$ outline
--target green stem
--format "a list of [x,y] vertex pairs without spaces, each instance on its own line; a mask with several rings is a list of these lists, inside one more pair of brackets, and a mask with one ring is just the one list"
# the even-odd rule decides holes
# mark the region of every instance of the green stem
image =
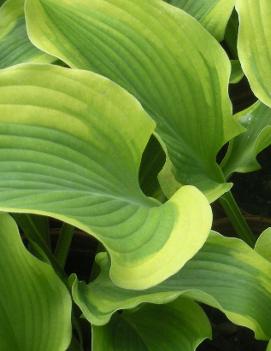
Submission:
[[64,223],[61,229],[60,233],[55,252],[55,255],[56,259],[62,268],[66,267],[65,266],[70,247],[74,233],[74,227],[68,224]]
[[233,196],[231,192],[230,191],[226,193],[219,199],[219,201],[237,233],[243,241],[244,240],[249,246],[254,247],[256,240],[256,239],[241,211]]

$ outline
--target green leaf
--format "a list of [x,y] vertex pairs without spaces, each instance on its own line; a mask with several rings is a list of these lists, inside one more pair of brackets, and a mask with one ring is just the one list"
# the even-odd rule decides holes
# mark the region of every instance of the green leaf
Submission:
[[194,17],[213,35],[220,41],[223,39],[228,21],[234,8],[235,0],[198,0],[194,1],[188,0],[169,0],[168,2],[175,6],[180,8],[187,12]]
[[239,61],[240,60],[231,60],[232,69],[231,73],[230,82],[231,84],[235,84],[239,83],[242,78],[244,77],[244,73],[243,73],[241,65]]
[[161,191],[157,176],[164,164],[166,159],[165,154],[159,142],[155,136],[151,136],[147,146],[143,153],[141,162],[140,167],[139,180],[141,188],[146,195],[150,196],[157,197],[161,196]]
[[235,324],[245,326],[253,330],[258,338],[267,339],[271,337],[271,315],[265,312],[271,308],[271,264],[253,250],[241,240],[234,238],[228,238],[212,233],[205,245],[178,273],[162,283],[152,288],[142,292],[120,289],[111,282],[108,275],[108,262],[107,255],[102,253],[97,255],[97,261],[101,268],[101,273],[94,281],[88,284],[75,280],[73,286],[73,299],[81,309],[85,318],[95,325],[102,325],[108,322],[112,314],[118,310],[131,309],[143,303],[163,304],[173,300],[183,294],[204,303],[219,309]]
[[266,351],[271,351],[271,340],[268,344]]
[[271,15],[271,4],[270,0],[236,0],[236,7],[239,17],[240,25],[238,41],[238,53],[243,70],[249,81],[251,87],[254,93],[262,102],[271,107],[271,92],[270,88],[271,84],[270,58],[271,54],[271,23],[270,19]]
[[263,150],[271,144],[271,109],[260,102],[258,102],[245,110],[240,112],[236,117],[241,124],[247,129],[244,133],[238,136],[230,142],[230,145],[225,158],[222,163],[222,168],[227,179],[233,172],[240,172],[242,173],[254,171],[260,168],[260,166],[257,160],[257,155]]
[[124,311],[123,313],[114,315],[110,323],[102,327],[92,326],[93,347],[93,351],[173,351],[194,351],[203,340],[211,337],[211,327],[207,317],[199,305],[186,298],[181,298],[171,303],[164,305],[146,305],[135,311]]
[[97,238],[109,251],[111,258],[111,277],[117,285],[128,288],[141,289],[154,285],[178,271],[203,245],[209,233],[212,217],[210,206],[202,193],[193,186],[182,187],[165,205],[144,195],[139,187],[138,176],[141,157],[145,147],[155,127],[154,123],[135,98],[110,80],[87,71],[76,70],[50,65],[36,65],[26,64],[2,70],[0,76],[0,211],[40,214],[54,217],[82,229]]
[[183,11],[159,0],[115,0],[103,1],[95,0],[88,2],[81,0],[72,1],[58,0],[26,0],[27,24],[30,38],[37,46],[59,58],[72,67],[89,69],[108,77],[122,86],[139,99],[143,106],[157,123],[157,131],[167,148],[169,156],[176,170],[176,179],[179,183],[195,185],[203,191],[208,192],[216,188],[221,189],[218,196],[229,190],[216,163],[216,154],[225,143],[243,130],[231,117],[231,105],[228,93],[228,87],[230,72],[230,62],[220,45],[197,21]]
[[0,69],[13,65],[25,62],[32,62],[49,63],[54,61],[56,59],[42,52],[33,45],[27,37],[24,13],[24,0],[7,0],[4,5],[0,9]]
[[238,55],[237,46],[238,36],[239,22],[238,15],[235,9],[234,10],[230,18],[227,25],[223,42],[229,55],[231,59],[236,60],[238,60]]
[[24,247],[15,222],[8,214],[0,214],[0,292],[0,350],[25,351],[65,351],[70,343],[71,331],[71,312],[72,302],[68,291],[50,266],[40,261],[31,255]]
[[256,243],[255,248],[255,249],[257,252],[268,260],[271,261],[271,228],[267,228],[259,237]]

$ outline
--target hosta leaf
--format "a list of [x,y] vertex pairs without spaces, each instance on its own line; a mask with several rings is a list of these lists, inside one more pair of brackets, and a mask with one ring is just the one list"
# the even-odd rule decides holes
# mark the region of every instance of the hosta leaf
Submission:
[[238,37],[239,21],[237,12],[234,10],[229,20],[227,25],[223,42],[226,47],[226,49],[231,59],[236,60],[238,60],[238,56],[237,45]]
[[122,86],[138,98],[157,123],[157,131],[167,147],[169,156],[175,167],[177,180],[183,184],[192,184],[207,192],[217,187],[221,189],[220,194],[228,190],[216,161],[216,154],[223,144],[241,131],[241,127],[231,118],[231,105],[228,95],[228,85],[230,73],[230,63],[225,53],[217,42],[201,25],[185,12],[159,0],[113,0],[105,1],[95,0],[87,2],[82,0],[69,1],[63,0],[26,0],[27,22],[30,38],[37,46],[61,59],[72,67],[90,69],[108,77]]
[[33,45],[27,37],[24,13],[24,0],[7,0],[4,5],[0,9],[0,68],[3,68],[20,63],[27,62],[38,62],[49,63],[54,61],[55,59],[51,56],[42,52]]
[[260,102],[258,102],[247,109],[239,113],[237,117],[239,121],[247,130],[230,142],[229,148],[225,158],[222,163],[224,173],[227,178],[234,172],[249,172],[254,171],[260,168],[260,166],[257,160],[257,155],[268,146],[271,144],[271,109]]
[[236,0],[236,6],[240,21],[240,27],[238,41],[238,52],[243,70],[249,81],[251,87],[254,93],[262,102],[271,107],[271,91],[270,87],[271,83],[270,59],[271,53],[271,23],[270,19],[271,15],[271,4],[270,0]]
[[255,249],[257,252],[268,260],[271,261],[271,228],[267,228],[259,237],[256,243],[255,248]]
[[235,0],[172,0],[167,1],[175,6],[179,7],[190,14],[194,17],[211,33],[220,41],[223,39],[227,23],[234,8]]
[[221,310],[234,323],[251,328],[258,338],[268,339],[271,335],[271,315],[265,312],[271,308],[271,264],[242,241],[235,238],[228,238],[212,233],[205,245],[179,272],[159,285],[141,292],[121,289],[113,285],[108,276],[108,262],[106,254],[101,253],[96,258],[101,268],[101,272],[97,279],[87,285],[87,283],[75,281],[73,287],[73,296],[75,301],[81,309],[85,317],[95,325],[102,325],[107,323],[113,313],[118,310],[133,308],[145,302],[161,304],[171,301],[184,294]]
[[77,227],[93,235],[104,244],[111,256],[111,276],[115,283],[124,287],[138,289],[149,287],[165,279],[174,273],[199,250],[207,238],[211,224],[211,211],[206,199],[195,187],[189,186],[181,188],[169,201],[162,205],[158,201],[144,195],[139,187],[138,176],[140,162],[143,151],[155,127],[154,123],[135,98],[114,83],[107,79],[90,72],[47,65],[33,65],[29,64],[2,70],[0,76],[0,211],[40,214],[54,217]]
[[232,69],[231,73],[230,82],[231,84],[235,84],[239,83],[242,78],[244,77],[244,72],[243,74],[242,68],[240,64],[239,60],[231,60]]
[[194,302],[186,298],[181,298],[171,303],[164,305],[146,305],[138,310],[132,312],[128,311],[124,311],[123,313],[114,315],[111,321],[104,327],[92,326],[93,347],[93,351],[173,351],[194,351],[203,340],[211,337],[211,327],[207,317],[201,308]]
[[7,214],[0,214],[0,292],[0,349],[4,351],[10,350],[15,351],[65,351],[69,345],[71,333],[71,312],[72,302],[68,291],[49,265],[40,261],[31,255],[24,247],[19,234],[15,221]]
[[153,136],[150,139],[148,144],[143,154],[140,166],[139,180],[142,189],[146,195],[155,197],[156,194],[159,198],[161,191],[157,177],[159,172],[162,168],[165,162],[165,154],[158,140]]

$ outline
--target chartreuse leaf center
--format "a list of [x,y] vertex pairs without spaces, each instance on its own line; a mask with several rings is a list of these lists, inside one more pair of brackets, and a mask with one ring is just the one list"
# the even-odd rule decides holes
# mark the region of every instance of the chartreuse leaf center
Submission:
[[157,201],[144,195],[139,187],[138,176],[141,157],[145,147],[155,127],[154,123],[135,98],[111,81],[96,74],[85,71],[67,69],[48,65],[23,65],[0,71],[0,209],[4,211],[40,214],[54,217],[76,226],[97,238],[108,250],[111,260],[110,276],[117,285],[128,288],[141,289],[157,284],[176,272],[197,252],[206,240],[211,224],[211,211],[205,196],[192,186],[183,187],[167,202],[162,205]]
[[[220,148],[230,139],[241,132],[242,128],[232,119],[228,87],[231,66],[228,58],[216,40],[198,22],[185,12],[160,0],[113,0],[105,1],[95,0],[88,2],[81,0],[72,1],[62,0],[58,1],[48,0],[26,0],[26,15],[29,38],[41,49],[60,58],[72,67],[88,69],[106,76],[120,85],[136,96],[158,125],[156,131],[164,143],[173,167],[172,172],[179,185],[184,184],[195,185],[207,195],[211,202],[230,189],[230,184],[226,184],[219,167],[216,163],[216,156]],[[161,177],[160,182],[164,190],[166,181]],[[169,197],[173,194],[165,194]]]

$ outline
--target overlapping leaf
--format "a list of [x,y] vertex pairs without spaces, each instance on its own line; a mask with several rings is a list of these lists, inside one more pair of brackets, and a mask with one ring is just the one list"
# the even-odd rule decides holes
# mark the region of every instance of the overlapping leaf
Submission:
[[174,273],[199,250],[207,238],[211,224],[211,211],[205,196],[192,186],[183,187],[169,201],[162,205],[157,201],[144,195],[139,187],[138,176],[140,162],[143,151],[155,127],[154,123],[141,106],[131,95],[108,79],[87,71],[73,70],[51,65],[34,65],[28,64],[2,70],[0,76],[0,211],[21,212],[47,215],[57,218],[80,228],[93,235],[105,245],[111,256],[111,276],[115,283],[121,286],[138,289],[149,287],[165,279]]
[[231,73],[230,82],[231,84],[235,84],[239,83],[242,78],[244,77],[244,72],[243,74],[242,68],[240,64],[239,60],[231,60],[232,69]]
[[271,4],[270,0],[236,0],[236,7],[239,15],[240,25],[238,44],[238,52],[243,70],[248,79],[254,93],[262,102],[271,107],[271,72],[270,68],[271,58],[271,23],[270,19],[271,15]]
[[131,309],[145,302],[161,304],[171,301],[184,294],[221,310],[234,323],[251,328],[258,338],[268,339],[271,335],[271,315],[265,312],[271,307],[271,264],[253,250],[241,240],[233,238],[226,238],[213,233],[199,253],[176,274],[164,282],[152,288],[139,293],[134,291],[120,289],[113,285],[108,276],[108,262],[107,257],[104,253],[97,255],[97,261],[101,268],[101,272],[97,279],[87,285],[83,282],[74,281],[73,294],[74,299],[81,309],[85,317],[94,324],[101,325],[107,323],[113,313],[121,309]]
[[255,248],[255,249],[257,252],[268,260],[271,261],[271,228],[267,228],[259,237],[256,243]]
[[136,311],[125,311],[121,314],[114,315],[111,321],[106,326],[100,327],[92,326],[93,347],[93,351],[173,351],[194,351],[203,340],[211,337],[211,328],[208,319],[202,309],[194,302],[186,298],[181,298],[169,304],[159,306],[155,305],[147,305]]
[[179,7],[190,14],[194,17],[211,33],[220,41],[223,39],[227,23],[234,8],[235,0],[195,0],[197,1],[189,0],[169,0],[168,2],[175,6]]
[[195,185],[206,193],[218,189],[215,193],[216,198],[229,189],[229,185],[225,184],[219,168],[216,163],[216,154],[223,144],[240,132],[241,128],[231,117],[231,105],[228,95],[228,87],[230,72],[230,63],[225,53],[215,39],[203,29],[201,25],[185,12],[159,0],[111,0],[105,1],[95,0],[88,2],[81,0],[70,1],[60,0],[26,0],[26,14],[29,36],[37,46],[61,59],[72,67],[90,69],[108,77],[125,88],[138,98],[157,123],[157,130],[167,147],[169,156],[176,170],[177,182]]
[[259,153],[271,144],[271,109],[260,102],[257,102],[246,110],[239,113],[236,117],[247,130],[232,141],[225,158],[223,161],[222,165],[224,173],[227,178],[234,172],[249,172],[254,171],[260,168],[260,166],[256,158]]
[[38,62],[49,63],[54,61],[55,59],[51,56],[42,52],[33,45],[27,37],[24,13],[24,0],[7,0],[4,5],[0,9],[0,68],[3,68],[20,63],[27,62]]
[[25,248],[22,243],[15,221],[8,215],[4,214],[0,214],[0,302],[0,349],[4,351],[8,350],[17,351],[65,351],[69,345],[71,333],[71,312],[72,302],[68,291],[50,266],[40,261],[31,255]]

